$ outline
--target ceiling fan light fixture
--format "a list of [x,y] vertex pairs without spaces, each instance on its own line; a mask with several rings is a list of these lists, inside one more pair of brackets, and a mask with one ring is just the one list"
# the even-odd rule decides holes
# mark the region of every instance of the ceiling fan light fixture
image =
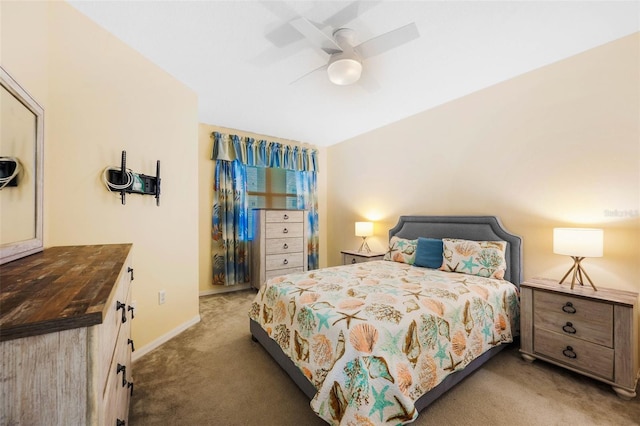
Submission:
[[349,85],[355,83],[361,78],[362,66],[361,62],[353,58],[340,58],[330,62],[327,69],[329,80],[336,85]]

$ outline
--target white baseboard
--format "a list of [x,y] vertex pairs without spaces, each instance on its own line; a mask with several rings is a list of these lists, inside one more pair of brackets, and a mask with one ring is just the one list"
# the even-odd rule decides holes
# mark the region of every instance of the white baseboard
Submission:
[[251,283],[245,283],[243,284],[239,284],[231,286],[224,286],[220,285],[219,288],[208,290],[198,292],[200,297],[211,295],[231,292],[248,289],[252,288]]
[[167,333],[154,340],[148,344],[140,348],[136,348],[136,349],[132,354],[132,361],[134,362],[145,355],[171,339],[201,321],[200,315],[197,315],[190,320],[184,323]]

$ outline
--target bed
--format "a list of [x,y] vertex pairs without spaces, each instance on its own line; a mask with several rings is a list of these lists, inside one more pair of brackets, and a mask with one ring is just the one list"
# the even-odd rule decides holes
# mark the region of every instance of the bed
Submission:
[[[522,276],[522,253],[521,238],[505,230],[496,216],[401,216],[396,226],[389,231],[390,249],[384,260],[334,267],[277,277],[267,281],[258,292],[249,313],[252,338],[261,344],[310,399],[313,411],[330,424],[405,424],[415,420],[419,412],[502,350],[517,335],[519,322],[518,291]],[[435,241],[443,240],[443,264],[450,272],[434,268],[416,266],[398,256],[398,243],[402,255],[410,254],[414,248],[405,249],[404,244],[417,242],[420,237]],[[503,259],[500,267],[478,273],[486,264],[476,255],[460,262],[459,256],[467,254],[465,248],[499,244]]]

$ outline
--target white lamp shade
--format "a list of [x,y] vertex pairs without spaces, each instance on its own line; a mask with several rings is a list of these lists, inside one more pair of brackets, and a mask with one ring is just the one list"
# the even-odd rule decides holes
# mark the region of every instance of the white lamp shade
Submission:
[[553,239],[553,251],[557,254],[579,257],[603,257],[603,230],[591,228],[554,228]]
[[373,222],[356,222],[355,225],[355,235],[361,237],[368,237],[373,236]]
[[349,58],[341,58],[330,63],[327,69],[329,80],[336,85],[347,85],[352,84],[359,80],[362,72],[362,64],[357,60]]

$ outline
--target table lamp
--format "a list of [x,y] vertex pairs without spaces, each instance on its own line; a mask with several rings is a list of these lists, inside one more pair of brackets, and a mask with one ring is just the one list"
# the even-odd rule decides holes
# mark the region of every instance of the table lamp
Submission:
[[373,236],[373,222],[355,222],[355,235],[363,238],[362,244],[358,250],[359,253],[363,252],[370,253],[371,251],[366,241],[367,237]]
[[597,289],[581,264],[582,260],[587,257],[603,257],[603,230],[591,228],[554,228],[553,237],[553,253],[571,256],[574,261],[573,265],[560,281],[560,285],[572,273],[571,289],[572,289],[577,281],[580,285],[584,285],[584,276],[589,282],[596,292]]

